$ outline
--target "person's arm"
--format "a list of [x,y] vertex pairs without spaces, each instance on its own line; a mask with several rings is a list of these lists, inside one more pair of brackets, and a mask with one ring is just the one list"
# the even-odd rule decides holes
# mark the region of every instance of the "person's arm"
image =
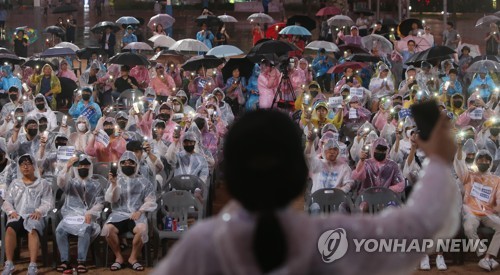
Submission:
[[462,183],[466,184],[468,177],[469,179],[469,171],[464,159],[463,155],[462,146],[463,146],[461,142],[458,142],[458,147],[455,158],[454,157],[453,165],[455,172]]
[[85,149],[85,153],[90,156],[95,157],[97,156],[97,149],[99,149],[95,147],[100,147],[99,143],[96,144],[95,140],[99,131],[96,128],[90,136],[88,142],[88,143]]
[[48,212],[54,208],[54,204],[52,188],[50,184],[45,179],[41,179],[42,182],[44,186],[43,187],[42,194],[40,194],[41,196],[41,202],[37,209],[35,209],[35,211],[40,213],[42,216],[46,216]]
[[113,177],[110,172],[109,177],[110,184],[105,194],[105,201],[113,203],[116,203],[120,198],[121,191],[121,187],[117,184],[117,177]]
[[352,179],[360,181],[364,181],[366,178],[365,160],[368,158],[366,157],[368,157],[366,152],[362,152],[361,155],[361,157],[356,167],[356,168],[352,173]]
[[8,153],[12,153],[18,150],[20,145],[20,143],[18,137],[20,129],[21,128],[17,128],[15,124],[14,126],[12,135],[7,144],[7,149]]
[[178,160],[177,157],[177,153],[179,149],[180,145],[179,139],[175,137],[174,142],[172,142],[168,148],[166,156],[166,158],[168,162],[171,166],[175,166],[176,165]]
[[351,176],[352,174],[352,172],[350,168],[346,163],[343,168],[343,172],[340,189],[346,193],[350,192],[354,184],[354,181]]

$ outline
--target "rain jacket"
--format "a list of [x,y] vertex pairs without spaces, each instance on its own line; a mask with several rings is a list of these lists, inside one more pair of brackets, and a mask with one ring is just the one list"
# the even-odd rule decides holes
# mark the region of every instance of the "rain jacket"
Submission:
[[174,80],[169,74],[165,72],[163,75],[156,75],[154,78],[153,77],[149,83],[149,87],[153,88],[156,93],[156,95],[163,96],[169,96],[174,95],[174,90],[176,86]]
[[[60,77],[68,78],[76,82],[78,81],[78,79],[75,74],[70,68],[68,61],[64,60],[62,60],[59,65],[59,70],[57,76]],[[64,63],[68,64],[68,66],[66,70],[64,72],[61,68]]]
[[38,94],[33,101],[34,103],[37,98],[40,98],[44,100],[45,106],[45,111],[41,111],[36,108],[27,114],[29,116],[33,116],[35,117],[41,114],[42,115],[46,117],[48,121],[48,125],[47,129],[48,131],[52,131],[56,128],[58,127],[57,122],[57,118],[55,114],[49,106],[46,99],[43,95],[39,94]]
[[259,108],[264,109],[270,109],[276,92],[280,82],[281,76],[280,72],[275,68],[271,67],[269,72],[265,72],[262,68],[258,78],[259,103]]
[[312,68],[314,71],[314,75],[316,78],[324,75],[328,73],[327,72],[333,65],[332,61],[325,55],[321,55],[318,49],[317,55],[314,59],[312,63]]
[[88,118],[92,129],[94,129],[102,115],[102,113],[100,107],[97,103],[94,102],[94,98],[95,97],[91,96],[88,103],[86,105],[82,98],[78,103],[72,105],[68,112],[68,114],[72,116],[74,120],[75,119],[76,119],[83,114],[85,110],[86,110],[91,106],[94,108],[95,112]]
[[[491,110],[488,110],[483,108],[484,112],[483,113],[482,119],[471,119],[469,110],[464,111],[458,118],[456,122],[456,125],[462,127],[469,125],[475,128],[476,131],[480,130],[484,122],[488,119],[489,119],[492,114]],[[469,97],[468,101],[467,102],[468,108],[472,104],[471,101],[475,99],[473,97]]]
[[7,150],[6,142],[4,138],[0,138],[0,150],[4,152],[5,153],[5,157],[7,162],[4,168],[0,173],[0,182],[1,198],[5,200],[5,197],[6,191],[12,180],[13,175],[15,175],[17,167],[9,157]]
[[[376,74],[371,78],[370,83],[368,89],[372,92],[372,96],[375,97],[379,98],[390,94],[393,94],[395,90],[395,86],[391,71],[389,69],[386,65],[381,65],[383,66],[380,66]],[[381,71],[385,70],[386,69],[388,70],[388,74],[386,78],[380,78],[380,75]],[[389,88],[386,87],[386,82]]]
[[[312,81],[312,76],[310,71],[309,70],[309,65],[308,61],[304,58],[303,58],[299,60],[297,65],[290,77],[292,85],[295,91],[296,91],[302,87],[302,85],[306,85]],[[306,69],[304,70],[300,68],[300,63],[305,63],[306,65]]]
[[[57,178],[57,185],[62,190],[65,195],[64,204],[61,209],[63,219],[58,225],[57,230],[61,229],[72,235],[81,236],[85,235],[89,226],[91,228],[90,233],[93,239],[98,236],[101,230],[100,225],[96,222],[100,216],[103,208],[104,198],[104,187],[97,179],[93,179],[93,166],[90,157],[82,155],[80,161],[85,159],[91,163],[89,170],[89,175],[83,179],[78,175],[78,167],[72,167],[71,170],[63,169]],[[92,221],[88,224],[83,221],[86,214],[92,214]],[[83,218],[82,223],[69,222],[69,218],[75,218],[77,217]]]
[[[465,109],[463,109],[464,103],[465,105],[465,100],[462,94],[453,94],[450,99],[449,103],[450,103],[448,108],[447,106],[448,111],[452,112],[455,117],[459,117],[461,114],[465,112]],[[457,108],[453,105],[453,101],[456,99],[460,99],[462,102],[461,106]]]
[[6,94],[10,87],[15,86],[17,87],[19,91],[23,91],[21,80],[17,77],[13,75],[11,66],[2,66],[1,69],[3,76],[1,80],[0,86],[1,86],[0,90],[4,90]]
[[[7,148],[8,152],[13,159],[15,159],[19,156],[26,154],[33,156],[37,154],[40,144],[40,132],[32,139],[28,141],[28,133],[22,133],[23,126],[18,135],[16,142],[13,142],[12,135],[9,139],[7,143]],[[38,129],[38,120],[34,117],[26,117],[24,121],[26,122],[29,120],[35,120]]]
[[192,107],[188,105],[188,98],[186,92],[183,90],[179,90],[176,94],[175,96],[179,98],[182,97],[184,97],[186,99],[186,103],[184,104],[183,105],[183,109],[185,114],[188,114],[195,113],[195,111]]
[[[204,156],[195,150],[193,153],[188,153],[184,150],[180,151],[181,142],[177,143],[172,143],[168,149],[166,158],[170,165],[175,168],[174,172],[174,176],[187,174],[196,176],[200,178],[203,182],[207,183],[208,178],[209,174],[208,164]],[[191,140],[196,139],[194,135],[190,133],[189,135],[185,133],[183,140],[187,139]],[[195,143],[198,143],[197,139]]]
[[135,78],[141,87],[145,84],[149,84],[150,80],[149,73],[148,69],[144,66],[142,65],[137,65],[132,68],[131,69],[129,74],[130,76]]
[[[26,155],[30,157],[34,167],[36,180],[32,184],[28,185],[25,184],[22,179],[22,174],[18,164],[17,167],[17,179],[13,180],[6,192],[4,201],[2,207],[2,211],[9,215],[14,212],[24,219],[23,226],[29,232],[36,230],[39,235],[43,235],[43,230],[45,227],[45,223],[44,219],[34,220],[29,218],[29,215],[36,211],[40,212],[44,218],[52,208],[54,204],[53,200],[52,189],[50,185],[45,179],[41,178],[37,168],[36,161],[31,155]],[[19,220],[9,218],[6,224]]]
[[[468,90],[469,94],[471,94],[477,91],[479,91],[480,95],[484,102],[488,102],[488,100],[494,90],[495,90],[496,86],[492,78],[488,72],[485,77],[485,79],[481,79],[480,75],[478,74],[476,75],[469,86]],[[480,88],[483,84],[487,86],[486,88]]]
[[49,67],[51,72],[50,81],[50,90],[52,90],[52,99],[50,105],[52,109],[57,109],[57,94],[61,93],[61,85],[59,80],[52,69],[52,67],[48,64],[47,64],[42,67],[42,73],[39,75],[33,74],[30,79],[31,83],[36,85],[36,89],[34,94],[38,94],[40,92],[42,80],[44,76],[43,72],[45,68]]
[[20,101],[22,100],[22,94],[21,90],[18,90],[18,99],[15,103],[11,101],[2,106],[1,113],[1,115],[2,119],[6,117],[17,108],[23,108],[24,112],[26,112],[26,113],[31,111],[35,108],[34,104],[32,100],[24,100],[21,105]]
[[[77,120],[75,122],[75,132],[71,133],[69,137],[68,144],[69,145],[75,146],[75,150],[79,152],[84,152],[92,134],[91,130],[91,126],[88,120],[85,116],[79,116]],[[86,130],[82,131],[81,132],[78,128],[78,124],[82,122],[86,124]]]

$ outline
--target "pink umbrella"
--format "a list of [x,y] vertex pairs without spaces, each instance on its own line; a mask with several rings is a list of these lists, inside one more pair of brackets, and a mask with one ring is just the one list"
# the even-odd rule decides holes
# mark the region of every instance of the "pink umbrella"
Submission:
[[330,7],[325,7],[319,10],[316,14],[316,16],[332,16],[336,15],[341,14],[341,9],[337,7],[329,6]]
[[431,46],[429,42],[425,39],[421,37],[410,35],[402,39],[397,42],[398,44],[398,48],[401,50],[407,50],[407,44],[409,40],[413,40],[414,41],[416,45],[415,50],[416,52],[420,52],[429,49]]
[[148,27],[154,31],[155,30],[157,25],[161,24],[163,28],[167,28],[172,26],[174,24],[175,20],[173,17],[167,14],[159,14],[150,18],[150,19],[148,23]]

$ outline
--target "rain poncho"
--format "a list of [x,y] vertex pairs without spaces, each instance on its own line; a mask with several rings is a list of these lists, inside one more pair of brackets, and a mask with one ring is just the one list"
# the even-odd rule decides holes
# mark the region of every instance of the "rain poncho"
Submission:
[[458,78],[453,81],[449,78],[441,84],[439,90],[439,94],[444,94],[446,90],[446,95],[451,96],[455,94],[462,94],[462,85],[458,79]]
[[[29,216],[36,211],[40,212],[44,218],[51,209],[52,209],[54,204],[53,200],[52,189],[50,185],[45,179],[41,178],[34,158],[29,155],[23,155],[31,158],[35,172],[35,181],[27,186],[24,182],[22,174],[18,164],[17,167],[17,179],[13,180],[4,196],[5,200],[2,206],[2,211],[9,215],[14,212],[24,219],[24,228],[30,233],[33,229],[37,231],[39,235],[43,235],[43,230],[45,226],[45,222],[43,218],[37,220],[30,219]],[[7,223],[19,220],[17,219],[10,219],[9,217]]]
[[[180,143],[172,143],[169,147],[167,153],[167,160],[172,167],[175,167],[174,174],[175,176],[180,175],[186,175],[184,174],[193,175],[199,177],[202,181],[206,183],[208,179],[209,173],[208,164],[204,156],[195,150],[193,153],[189,153],[184,150],[179,152]],[[193,133],[186,133],[183,138],[183,140],[193,140],[199,143]]]
[[321,55],[319,50],[318,49],[317,55],[314,59],[312,63],[312,68],[314,72],[314,76],[317,78],[327,74],[327,72],[333,65],[332,61],[325,55]]
[[[480,95],[484,102],[487,102],[493,91],[495,90],[496,86],[493,80],[487,70],[482,70],[481,72],[486,74],[485,78],[483,80],[481,77],[479,73],[476,75],[469,86],[468,90],[469,94],[471,94],[475,92],[479,92]],[[484,85],[486,86],[481,86]]]
[[251,77],[249,79],[248,84],[246,88],[247,89],[248,97],[245,106],[247,111],[248,110],[253,110],[257,109],[259,100],[258,79],[258,78],[260,74],[260,66],[257,64],[255,64],[253,70]]
[[[230,106],[224,101],[225,97],[225,94],[219,89],[215,89],[213,92],[213,96],[215,97],[216,101],[218,104],[217,106],[218,110],[216,110],[220,116],[223,121],[228,125],[231,124],[234,120],[234,115],[232,110]],[[222,99],[220,102],[216,96],[216,94],[218,94],[222,95]],[[208,104],[204,106],[208,109]],[[208,97],[210,98],[210,94]]]
[[[87,113],[90,113],[87,116],[92,127],[92,129],[96,127],[97,123],[101,117],[102,115],[101,109],[98,104],[94,102],[94,100],[93,96],[91,96],[88,103],[86,105],[82,98],[77,104],[73,104],[67,113],[73,117],[73,119],[77,119],[80,115]],[[94,108],[95,112],[89,112],[89,108],[92,106]]]
[[47,118],[48,124],[47,130],[49,131],[53,131],[54,129],[58,127],[57,122],[57,118],[55,114],[49,106],[44,96],[40,94],[39,94],[35,97],[34,102],[38,99],[43,99],[43,100],[45,104],[45,111],[41,111],[36,108],[27,114],[29,116],[37,116],[41,114]]
[[[465,106],[465,101],[463,95],[461,94],[453,94],[450,99],[450,103],[448,109],[448,111],[452,112],[455,117],[459,117],[465,110],[463,108],[464,104]],[[460,101],[462,102],[460,106],[455,107],[454,102],[455,101]]]
[[[89,170],[89,175],[83,180],[78,173],[78,167],[74,167],[70,168],[73,172],[63,169],[57,178],[57,185],[62,190],[65,195],[65,199],[64,204],[61,209],[63,220],[59,223],[57,231],[61,229],[72,235],[83,236],[87,231],[88,226],[92,228],[90,232],[92,239],[98,236],[100,232],[100,226],[96,221],[100,216],[104,200],[104,188],[98,180],[92,179],[93,173],[93,167],[90,157],[82,155],[78,161],[82,161],[85,159],[91,163]],[[83,218],[87,214],[92,214],[92,222],[89,224],[82,222],[69,221],[78,217]]]
[[[63,59],[60,63],[59,66],[59,70],[57,76],[60,77],[68,78],[76,82],[78,81],[78,79],[73,71],[69,65],[68,61],[67,61]],[[64,64],[68,64],[68,67],[65,69],[67,70],[62,70],[62,65]]]
[[[13,142],[12,135],[9,139],[7,145],[7,149],[10,155],[14,159],[19,156],[26,154],[33,156],[37,154],[40,144],[40,132],[35,137],[28,141],[28,133],[21,133],[21,129],[16,140],[17,141]],[[34,117],[26,117],[24,121],[24,126],[26,126],[26,122],[33,120],[36,124],[38,129],[38,120]]]
[[262,68],[258,78],[259,103],[259,108],[263,109],[267,109],[272,107],[272,103],[275,96],[276,91],[279,85],[281,76],[280,72],[274,67],[268,67],[267,65],[263,65],[264,67]]
[[188,103],[188,99],[187,95],[184,90],[180,90],[176,93],[176,97],[180,98],[184,97],[185,99],[185,103],[183,103],[183,109],[185,114],[188,114],[195,113],[195,111],[192,107],[187,104]]
[[360,192],[371,187],[383,187],[388,188],[397,193],[404,191],[404,179],[397,163],[386,158],[384,161],[379,162],[373,158],[374,150],[378,145],[387,146],[387,155],[389,152],[389,146],[383,138],[379,138],[372,143],[370,154],[373,157],[365,160],[363,164],[360,162],[352,174],[352,178],[355,180],[361,181]]
[[[309,70],[309,65],[308,61],[304,58],[301,58],[296,67],[290,76],[291,82],[293,87],[295,91],[299,90],[302,86],[302,85],[306,85],[312,81],[312,76],[310,71]],[[302,69],[299,64],[305,64],[306,68],[307,69]]]
[[[137,124],[141,131],[144,136],[151,137],[152,135],[152,128],[151,128],[154,115],[153,111],[148,111]],[[174,111],[170,111],[170,119],[166,123],[166,127],[164,132],[163,139],[169,142],[174,141],[172,139],[175,128],[178,124],[172,121],[172,115]],[[160,115],[160,110],[167,107],[171,110],[172,107],[170,102],[163,102],[160,106],[156,112],[156,116]]]
[[[90,124],[88,120],[85,116],[79,116],[75,122],[75,132],[71,133],[69,137],[68,145],[70,145],[75,146],[75,150],[79,152],[84,152],[87,145],[92,134]],[[82,132],[81,130],[80,130],[78,125],[81,123],[84,123],[85,127]]]
[[[96,157],[98,162],[116,162],[125,151],[126,146],[126,142],[121,136],[115,137],[110,137],[110,141],[108,146],[104,146],[101,142],[96,141],[97,135],[91,135],[89,139],[89,143],[87,145],[85,149],[85,153],[91,156]],[[116,126],[115,118],[107,117],[103,122],[109,122]]]
[[4,90],[6,94],[10,87],[15,86],[17,87],[19,91],[22,91],[22,84],[21,80],[17,77],[13,75],[11,66],[1,66],[1,71],[3,75],[1,79],[1,84],[0,82],[1,87],[0,90]]
[[1,191],[0,197],[4,199],[5,198],[4,196],[8,186],[9,186],[12,180],[13,174],[16,174],[13,170],[17,169],[15,163],[10,159],[9,159],[7,151],[6,143],[4,138],[0,138],[0,151],[4,153],[5,153],[5,157],[6,161],[5,166],[1,172],[0,170],[0,193]]
[[[95,62],[93,62],[90,67],[90,68],[85,71],[85,72],[80,75],[79,81],[80,87],[84,87],[91,86],[96,83],[99,79],[104,77],[106,74],[106,72],[100,69],[99,63]],[[95,81],[91,83],[90,74],[90,69],[98,69],[95,76]]]
[[[151,212],[157,209],[156,197],[153,183],[152,183],[144,177],[138,174],[139,167],[137,158],[133,152],[127,151],[120,157],[120,163],[126,160],[130,160],[136,163],[136,168],[135,173],[131,176],[127,176],[122,172],[121,165],[118,166],[117,182],[116,186],[110,185],[105,194],[105,201],[111,202],[112,212],[106,222],[107,223],[113,222],[114,223],[126,220],[136,211]],[[135,221],[136,225],[141,224],[146,228],[142,233],[142,240],[145,244],[148,240],[147,219],[145,214],[143,213],[138,220]],[[102,231],[102,236],[107,236],[110,234],[105,226]]]
[[129,75],[135,78],[141,87],[148,84],[150,80],[149,76],[149,72],[147,68],[145,66],[141,65],[138,65],[131,68]]
[[15,109],[20,108],[21,108],[25,111],[23,112],[29,112],[31,111],[35,108],[32,100],[24,100],[21,105],[20,101],[22,97],[22,95],[21,90],[18,90],[18,99],[15,103],[11,101],[2,106],[1,111],[1,119],[4,120],[4,118],[8,116],[11,112],[15,111]]
[[416,85],[417,83],[416,75],[414,78],[410,76],[408,72],[412,70],[416,71],[417,70],[414,66],[410,65],[406,70],[405,73],[405,79],[400,82],[398,89],[399,94],[402,95],[403,95],[410,91],[411,87],[410,83],[411,81],[411,84]]
[[[378,69],[377,74],[372,77],[370,81],[369,87],[368,89],[372,92],[372,96],[377,99],[384,96],[394,93],[395,86],[391,71],[389,69],[386,65],[381,65]],[[380,78],[380,73],[385,70],[388,70],[388,75],[384,78]]]
[[[322,94],[321,88],[318,82],[314,81],[311,81],[307,86],[304,92],[300,94],[297,98],[295,102],[295,109],[298,110],[305,108],[312,107],[319,101],[327,101],[327,99],[323,93]],[[314,97],[311,92],[310,87],[313,86],[313,85],[317,87],[317,93]],[[306,115],[303,111],[302,116]]]
[[[163,139],[163,135],[156,139],[152,139],[150,142],[151,147],[154,154],[158,156],[165,157],[168,149],[169,143],[168,143]],[[157,120],[159,119],[153,121],[152,126],[153,126],[153,130],[156,129],[158,123],[163,122],[161,123],[165,123],[161,120]]]
[[[42,156],[38,152],[36,156],[39,159],[38,164],[39,162],[40,173],[45,177],[52,177],[58,175],[59,171],[64,170],[65,161],[61,161],[57,159],[57,153],[58,149],[56,148],[55,143],[58,138],[65,139],[67,140],[67,137],[63,134],[57,134],[53,139],[49,139],[45,146],[44,153]],[[49,181],[52,183],[52,180]],[[52,140],[52,142],[49,141]]]
[[[489,119],[492,114],[491,110],[482,108],[478,107],[475,109],[479,108],[483,109],[482,119],[472,119],[470,115],[470,112],[471,111],[467,110],[461,114],[458,118],[456,122],[456,125],[460,127],[471,126],[475,128],[477,130],[475,131],[480,130],[484,122],[488,119]],[[468,101],[467,102],[467,106],[470,107],[475,99],[474,97],[469,97]]]
[[[245,102],[244,92],[243,90],[246,86],[246,78],[244,77],[240,77],[236,79],[235,78],[231,76],[231,77],[227,79],[225,87],[222,89],[224,90],[226,94],[226,98],[236,102],[240,105],[243,105]],[[236,81],[240,81],[240,83],[237,87],[233,89],[232,86]]]
[[[320,159],[312,149],[313,153],[309,155],[309,171],[312,175],[313,186],[312,187],[311,193],[323,188],[338,188],[347,193],[349,192],[354,182],[351,178],[351,170],[348,164],[339,159],[340,155],[340,151],[339,144],[334,139],[328,139],[321,150],[322,150],[323,159]],[[325,159],[324,155],[326,150],[330,149],[335,148],[339,149],[339,153],[336,160],[333,163]]]
[[213,78],[208,76],[207,77],[199,76],[189,83],[188,88],[189,91],[191,95],[191,102],[196,99],[203,94],[204,91],[211,93],[214,88],[216,87]]
[[165,71],[163,75],[157,75],[153,78],[151,80],[149,83],[149,87],[153,88],[157,95],[165,96],[169,96],[174,95],[176,85],[173,78],[167,73]]
[[43,78],[45,77],[43,71],[44,73],[45,68],[49,68],[51,73],[50,78],[50,91],[52,91],[52,95],[48,95],[52,97],[50,104],[50,105],[52,109],[57,109],[57,99],[56,101],[57,94],[61,93],[61,85],[59,80],[55,74],[52,68],[49,64],[47,64],[42,67],[41,73],[42,72],[40,75],[33,74],[30,79],[31,83],[36,85],[36,89],[34,93],[35,94],[36,94],[40,93],[42,86]]

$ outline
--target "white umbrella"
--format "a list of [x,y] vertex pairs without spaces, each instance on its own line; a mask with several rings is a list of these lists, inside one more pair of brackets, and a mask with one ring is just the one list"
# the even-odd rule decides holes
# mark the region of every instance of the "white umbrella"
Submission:
[[229,15],[223,14],[225,15],[221,15],[217,17],[223,22],[228,23],[234,23],[239,21],[234,17]]
[[255,13],[251,15],[246,19],[252,23],[261,23],[259,24],[266,23],[273,23],[274,21],[274,19],[270,16],[266,14],[262,13]]
[[183,39],[178,41],[172,45],[169,49],[170,50],[188,52],[208,52],[209,48],[203,43],[197,40],[187,38],[189,39]]
[[124,48],[124,49],[137,50],[153,50],[150,45],[146,44],[148,43],[140,42],[134,42],[127,44]]
[[69,48],[76,52],[77,51],[81,49],[76,45],[72,43],[68,42],[62,42],[55,45],[55,47],[68,48]]
[[213,48],[209,50],[206,54],[207,55],[211,55],[215,56],[219,58],[223,58],[227,57],[236,56],[244,54],[244,52],[238,48],[234,46],[230,45],[222,45]]
[[340,51],[336,44],[332,42],[317,40],[319,41],[313,41],[306,45],[306,49],[316,50],[316,51],[320,49],[320,48],[324,48],[326,52],[338,52]]
[[154,43],[154,47],[171,47],[176,41],[170,37],[165,35],[155,35],[148,39],[148,40]]
[[168,28],[172,26],[175,22],[175,19],[171,16],[167,14],[158,14],[152,17],[151,17],[148,23],[148,27],[154,31],[157,25],[161,24],[163,27],[164,28]]
[[128,16],[125,16],[121,17],[114,23],[119,24],[129,25],[132,24],[140,24],[139,20],[134,17]]
[[495,23],[499,21],[500,21],[500,18],[494,15],[487,15],[489,16],[485,16],[477,20],[475,27],[489,26],[490,23]]
[[474,57],[479,56],[481,56],[481,54],[480,50],[479,45],[474,44],[462,43],[458,46],[457,51],[457,52],[460,56],[462,49],[462,48],[466,46],[470,48],[470,52],[469,55],[474,58]]
[[331,26],[350,26],[355,25],[353,20],[349,17],[345,15],[336,15],[327,20],[328,25]]

